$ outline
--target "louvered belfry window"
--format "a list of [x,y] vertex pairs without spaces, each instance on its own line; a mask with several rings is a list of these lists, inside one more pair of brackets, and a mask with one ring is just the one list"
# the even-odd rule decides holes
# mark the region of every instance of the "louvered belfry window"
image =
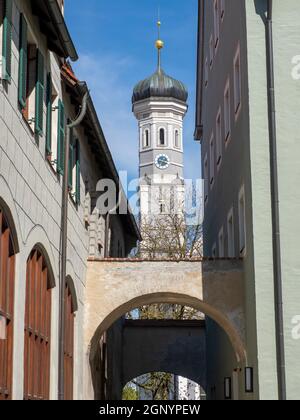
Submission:
[[24,400],[45,400],[49,399],[50,363],[50,345],[51,323],[51,289],[49,279],[49,273],[43,254],[35,248],[31,253],[27,262],[26,285],[25,322],[24,357]]
[[13,344],[13,335],[14,291],[15,267],[15,253],[13,245],[11,230],[10,229],[3,212],[0,207],[0,400],[11,399],[12,393],[12,366]]

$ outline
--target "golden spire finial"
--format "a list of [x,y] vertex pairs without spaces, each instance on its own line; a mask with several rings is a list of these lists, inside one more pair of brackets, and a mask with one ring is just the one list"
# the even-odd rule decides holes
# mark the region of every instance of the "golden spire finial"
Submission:
[[158,39],[156,41],[156,47],[158,51],[158,70],[162,69],[161,68],[161,50],[162,50],[164,46],[164,42],[160,39],[160,34],[161,22],[159,18],[157,23],[158,29]]

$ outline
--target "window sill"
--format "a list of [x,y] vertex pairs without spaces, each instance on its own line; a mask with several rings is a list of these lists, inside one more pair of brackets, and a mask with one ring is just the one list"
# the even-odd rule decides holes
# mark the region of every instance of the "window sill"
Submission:
[[[31,125],[31,124],[28,119],[24,116],[24,112],[22,111],[21,110],[22,115],[22,119],[24,122],[26,126],[29,130],[30,131],[30,135],[34,137],[35,136],[35,132]],[[32,124],[34,124],[33,122]]]
[[77,211],[78,209],[78,208],[80,204],[80,203],[77,202],[75,198],[74,194],[70,189],[69,187],[68,191],[69,193],[69,197],[71,202],[76,209]]
[[238,119],[241,112],[241,107],[242,109],[241,103],[241,101],[236,108],[235,115],[235,121],[236,123]]
[[229,143],[230,143],[231,137],[231,133],[230,132],[226,135],[225,140],[225,147],[226,149]]
[[53,174],[57,177],[59,177],[59,175],[56,170],[54,166],[54,164],[51,159],[52,154],[46,154],[46,161],[47,161],[50,168]]
[[240,257],[244,258],[246,255],[246,247],[244,246],[240,251]]
[[219,45],[219,37],[215,42],[214,46],[215,54],[217,52]]

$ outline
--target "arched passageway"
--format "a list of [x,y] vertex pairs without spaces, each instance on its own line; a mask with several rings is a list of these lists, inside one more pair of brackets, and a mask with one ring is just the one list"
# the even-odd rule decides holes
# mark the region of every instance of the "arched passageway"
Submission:
[[188,378],[175,376],[172,372],[162,371],[164,372],[146,372],[138,377],[134,378],[125,385],[122,391],[122,399],[125,400],[183,400],[197,401],[206,399],[206,394],[202,386]]
[[163,303],[164,304],[177,304],[191,307],[205,314],[216,322],[228,337],[234,351],[237,365],[245,365],[247,360],[243,334],[243,285],[242,264],[240,260],[200,261],[148,261],[124,260],[103,261],[91,260],[88,265],[87,284],[86,292],[87,300],[85,322],[86,365],[85,380],[85,398],[90,399],[96,396],[94,392],[97,381],[95,368],[99,361],[99,344],[103,335],[113,323],[125,314],[140,306]]
[[181,377],[186,377],[202,385],[206,389],[206,362],[205,321],[195,320],[124,320],[122,327],[122,361],[123,363],[121,375],[123,386],[132,379],[138,377],[147,372],[168,372]]

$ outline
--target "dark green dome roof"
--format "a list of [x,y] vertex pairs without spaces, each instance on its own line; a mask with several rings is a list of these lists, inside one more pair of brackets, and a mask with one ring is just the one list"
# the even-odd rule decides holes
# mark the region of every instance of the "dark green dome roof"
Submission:
[[183,83],[165,74],[162,69],[158,69],[153,75],[146,79],[139,82],[135,87],[133,93],[132,102],[134,103],[152,97],[165,97],[174,98],[181,101],[186,102],[188,97],[188,93],[186,88]]

